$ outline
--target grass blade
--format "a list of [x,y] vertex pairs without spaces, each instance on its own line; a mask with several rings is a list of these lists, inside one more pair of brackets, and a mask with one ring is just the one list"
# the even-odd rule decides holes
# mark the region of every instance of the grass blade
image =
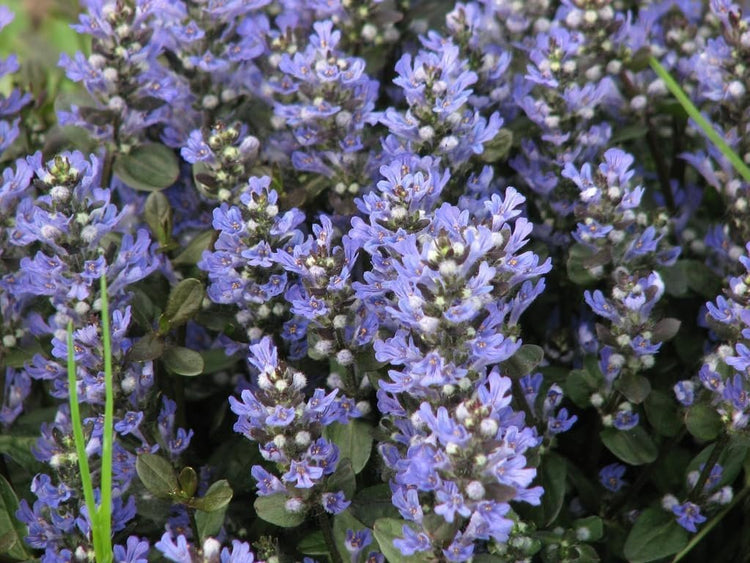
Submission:
[[731,163],[739,174],[747,181],[750,182],[750,169],[715,130],[711,124],[707,121],[668,71],[652,56],[649,60],[651,66],[658,76],[664,81],[666,86],[693,120],[702,130],[709,139],[722,153]]
[[112,355],[109,309],[106,276],[102,275],[100,279],[101,297],[102,339],[103,345],[105,380],[105,406],[102,451],[101,502],[97,519],[102,539],[102,547],[104,551],[102,561],[107,562],[112,560],[111,533],[112,491],[113,426],[114,401]]

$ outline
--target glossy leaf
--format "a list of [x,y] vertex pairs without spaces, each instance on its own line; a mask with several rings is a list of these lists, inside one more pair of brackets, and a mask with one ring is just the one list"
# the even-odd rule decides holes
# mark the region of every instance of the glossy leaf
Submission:
[[519,379],[530,373],[541,363],[544,358],[544,352],[541,346],[524,344],[511,358],[501,363],[502,373],[513,379]]
[[163,313],[163,317],[168,321],[171,328],[183,325],[195,315],[200,310],[203,300],[205,292],[203,285],[200,281],[194,278],[188,278],[183,280],[179,283],[171,290],[166,307]]
[[285,505],[288,497],[283,493],[280,493],[272,495],[257,497],[253,505],[259,517],[268,522],[277,526],[286,528],[295,527],[304,522],[306,516],[306,512],[301,512],[291,513],[286,510]]
[[179,493],[180,487],[177,474],[170,462],[158,455],[146,453],[138,456],[136,463],[136,470],[138,475],[146,489],[157,497],[164,498],[173,497]]
[[666,393],[658,390],[653,390],[644,403],[644,406],[647,418],[652,427],[663,436],[670,437],[676,436],[682,426],[682,421],[679,415],[676,401]]
[[144,191],[157,191],[167,188],[177,181],[179,174],[179,167],[178,160],[173,150],[163,145],[155,143],[150,143],[137,146],[128,154],[119,155],[116,159],[114,165],[114,172],[125,184],[134,189]]
[[619,391],[632,403],[639,404],[646,400],[651,391],[651,386],[649,381],[646,377],[636,374],[628,372],[619,377],[616,383],[615,388]]
[[688,409],[685,420],[686,426],[691,435],[700,440],[707,441],[714,440],[719,434],[723,426],[720,415],[716,411],[714,407],[710,405],[702,403],[698,403],[693,405]]
[[648,508],[640,514],[628,536],[624,546],[625,557],[632,563],[645,563],[661,559],[680,551],[688,543],[688,532],[677,523],[674,515],[663,510],[654,508]]
[[4,477],[0,474],[0,554],[6,555],[13,560],[21,560],[25,561],[30,559],[30,555],[26,549],[25,544],[23,539],[28,533],[25,525],[18,521],[15,514],[18,509],[18,500],[11,486]]
[[190,376],[195,376],[201,374],[204,368],[204,362],[200,353],[184,347],[176,346],[165,349],[162,359],[166,368],[177,375]]
[[372,448],[372,434],[370,425],[366,422],[362,420],[354,419],[345,424],[335,423],[328,425],[323,432],[323,436],[333,442],[339,449],[341,459],[350,459],[355,475],[362,471],[370,457]]
[[204,495],[199,498],[192,498],[185,504],[200,511],[207,512],[214,512],[225,508],[229,503],[233,496],[233,491],[227,480],[223,479],[211,484]]
[[172,227],[172,209],[166,196],[160,192],[153,192],[147,197],[144,208],[144,217],[155,239],[159,242],[161,246],[165,246],[171,241]]
[[641,465],[652,462],[657,458],[658,452],[657,447],[642,427],[637,426],[631,430],[623,431],[612,428],[605,429],[600,434],[603,443],[611,452],[621,460],[631,465]]

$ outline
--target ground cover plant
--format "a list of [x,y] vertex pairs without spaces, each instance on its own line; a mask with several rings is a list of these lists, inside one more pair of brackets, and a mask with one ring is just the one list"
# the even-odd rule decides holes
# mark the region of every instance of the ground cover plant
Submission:
[[740,5],[724,0],[560,0],[451,2],[418,0],[82,0],[81,5],[16,1],[0,7],[0,371],[0,562],[271,562],[740,561],[747,555],[750,479],[750,24]]

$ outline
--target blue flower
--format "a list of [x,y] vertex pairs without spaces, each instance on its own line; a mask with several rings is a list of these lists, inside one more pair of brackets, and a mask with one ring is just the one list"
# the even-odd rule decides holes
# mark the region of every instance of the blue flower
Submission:
[[[345,495],[343,491],[339,491],[335,493],[322,493],[321,499],[322,505],[325,511],[331,514],[338,514],[344,511],[351,503],[351,501],[346,500]],[[348,544],[346,549],[349,549]]]
[[627,483],[621,478],[625,475],[626,468],[624,465],[617,463],[613,463],[602,468],[599,473],[599,478],[602,485],[611,492],[617,492]]
[[688,531],[695,533],[697,530],[696,525],[706,521],[706,517],[701,514],[699,506],[691,502],[687,501],[681,504],[677,504],[672,507],[672,511],[677,517],[677,523],[679,524]]

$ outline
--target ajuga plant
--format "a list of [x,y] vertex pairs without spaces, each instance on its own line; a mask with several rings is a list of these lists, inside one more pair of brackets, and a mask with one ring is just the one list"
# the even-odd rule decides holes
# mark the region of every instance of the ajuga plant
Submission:
[[0,561],[148,563],[401,562],[740,561],[748,551],[750,460],[750,230],[749,61],[750,22],[740,2],[561,0],[510,1],[82,0],[80,8],[61,1],[44,14],[31,1],[0,6],[0,425]]

